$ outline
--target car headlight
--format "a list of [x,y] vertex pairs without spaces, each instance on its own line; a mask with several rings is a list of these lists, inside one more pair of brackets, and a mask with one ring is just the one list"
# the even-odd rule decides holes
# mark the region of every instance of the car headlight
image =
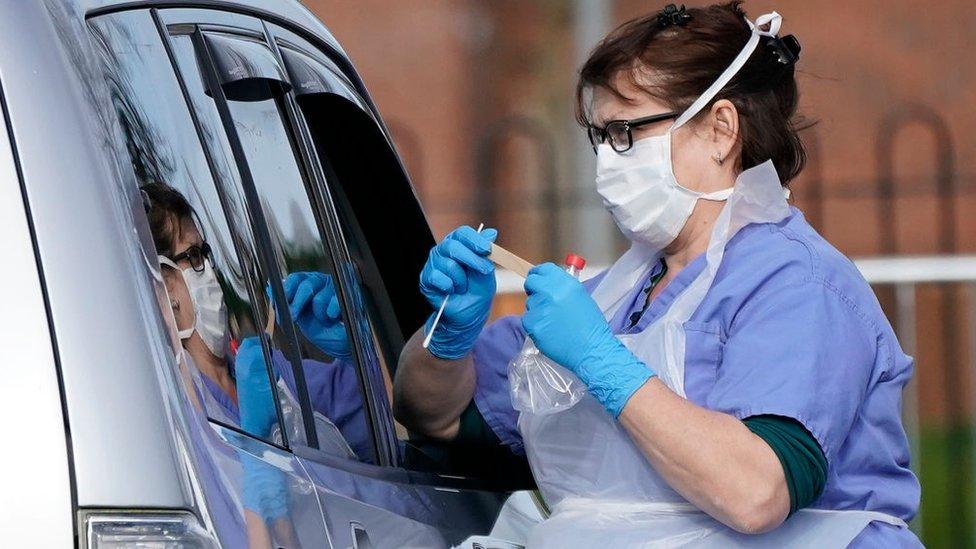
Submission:
[[90,511],[83,514],[84,539],[83,546],[89,549],[139,548],[144,549],[216,549],[218,544],[209,531],[202,526],[194,515],[187,512],[148,512]]

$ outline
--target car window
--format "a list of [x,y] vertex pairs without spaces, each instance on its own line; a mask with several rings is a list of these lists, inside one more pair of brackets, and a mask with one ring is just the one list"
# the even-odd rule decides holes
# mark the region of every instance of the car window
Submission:
[[369,103],[356,91],[347,75],[325,55],[306,42],[282,29],[276,29],[276,33],[288,35],[288,39],[279,38],[277,44],[293,82],[300,82],[292,90],[318,150],[329,149],[332,153],[322,156],[323,167],[340,175],[336,190],[341,189],[347,197],[345,204],[358,222],[365,247],[361,252],[369,256],[368,269],[361,272],[371,291],[384,292],[390,318],[384,318],[381,328],[391,330],[382,337],[395,346],[402,346],[404,334],[412,334],[426,319],[430,307],[417,288],[417,277],[434,243],[431,232],[413,189],[386,134],[369,108]]
[[[147,11],[117,13],[89,21],[96,43],[100,45],[118,124],[131,160],[131,167],[142,190],[147,219],[160,218],[160,213],[183,212],[186,223],[162,224],[153,236],[162,259],[159,269],[167,285],[172,311],[162,311],[165,316],[173,318],[184,339],[185,356],[191,366],[193,400],[202,406],[210,419],[238,428],[271,442],[282,444],[288,436],[278,420],[267,364],[275,350],[259,337],[265,313],[262,285],[256,273],[253,241],[241,219],[228,219],[206,157],[163,44]],[[257,409],[246,418],[241,417],[239,402],[242,393],[256,395]],[[250,361],[247,365],[237,359],[244,353]],[[298,426],[286,431],[301,432]]]
[[[416,469],[445,471],[444,445],[438,444],[433,456],[427,441],[412,440],[407,430],[393,419],[390,406],[396,361],[404,342],[405,326],[411,326],[409,318],[428,306],[411,303],[419,294],[416,289],[417,275],[432,241],[419,209],[413,216],[410,207],[416,207],[416,200],[391,147],[378,124],[347,80],[334,72],[333,68],[287,43],[278,43],[290,72],[302,71],[304,87],[295,90],[303,124],[312,138],[329,198],[335,209],[344,246],[350,258],[348,283],[355,298],[350,300],[350,313],[368,348],[363,352],[364,370],[369,375],[376,393],[373,398],[382,405],[376,414],[390,427],[389,436],[400,441],[394,446],[406,450],[400,458],[403,465]],[[370,207],[378,218],[368,219],[359,214]],[[395,301],[402,302],[398,311]]]
[[[386,287],[383,283],[370,246],[362,227],[351,206],[344,185],[364,183],[353,179],[355,171],[346,171],[345,181],[337,171],[335,155],[329,154],[328,148],[315,147],[324,167],[326,185],[335,202],[343,239],[355,267],[350,268],[349,282],[358,298],[352,303],[351,312],[362,328],[368,348],[365,354],[370,366],[366,369],[373,376],[374,384],[383,395],[377,395],[390,411],[392,400],[392,379],[395,374],[396,361],[403,344],[404,334],[400,331]],[[386,421],[393,425],[394,436],[401,441],[400,447],[410,446],[410,437],[406,428],[394,420],[392,413],[386,413]],[[423,469],[437,469],[435,465],[428,463],[419,464],[407,461],[405,465]],[[331,105],[339,110],[357,108],[343,100]],[[376,124],[363,113],[360,124]],[[379,140],[374,146],[385,147],[385,143]],[[406,456],[417,456],[416,452],[408,452]],[[403,232],[402,237],[410,237]]]
[[[173,34],[171,38],[174,56],[201,125],[210,136],[207,146],[218,156],[233,160],[232,139],[239,140],[242,160],[252,179],[258,205],[242,193],[253,218],[258,207],[267,226],[268,243],[275,257],[276,272],[270,275],[281,280],[295,329],[301,372],[306,391],[298,383],[287,397],[296,403],[306,395],[312,411],[319,448],[329,453],[368,462],[377,462],[376,451],[364,401],[359,369],[354,355],[337,285],[333,258],[305,189],[306,181],[281,112],[281,98],[261,94],[238,101],[235,95],[228,94],[227,105],[234,135],[228,135],[213,95],[205,84],[205,77],[199,69],[201,56],[189,34]],[[243,40],[250,47],[267,47],[251,38],[222,34],[220,40]],[[232,183],[239,188],[246,184],[237,173]]]

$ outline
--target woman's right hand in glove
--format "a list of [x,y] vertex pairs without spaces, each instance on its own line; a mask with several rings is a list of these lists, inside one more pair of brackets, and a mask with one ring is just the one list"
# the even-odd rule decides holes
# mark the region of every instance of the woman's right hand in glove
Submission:
[[488,318],[492,301],[496,288],[494,265],[487,257],[498,232],[494,229],[486,229],[479,233],[469,226],[463,226],[454,230],[432,249],[420,276],[420,289],[435,310],[425,325],[425,334],[429,332],[433,319],[446,296],[451,296],[427,349],[438,358],[451,360],[462,358],[471,350]]

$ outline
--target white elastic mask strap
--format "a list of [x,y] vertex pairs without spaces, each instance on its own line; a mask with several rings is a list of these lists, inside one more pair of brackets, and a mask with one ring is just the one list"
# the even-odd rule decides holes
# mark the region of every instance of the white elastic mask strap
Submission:
[[[760,16],[754,24],[746,18],[746,21],[752,30],[751,36],[739,54],[710,87],[706,89],[674,123],[670,131],[676,130],[692,118],[720,92],[734,77],[746,63],[756,48],[762,35],[772,37],[776,35],[781,27],[782,18],[776,11]],[[764,31],[759,28],[767,24],[769,25],[769,31]]]
[[[184,340],[190,337],[194,333],[196,321],[194,318],[194,325],[182,330],[178,329],[177,334],[180,339]],[[182,274],[182,270],[169,258],[162,255],[158,255],[158,260],[161,265],[165,265],[173,268]],[[174,316],[174,322],[175,320],[175,314]]]

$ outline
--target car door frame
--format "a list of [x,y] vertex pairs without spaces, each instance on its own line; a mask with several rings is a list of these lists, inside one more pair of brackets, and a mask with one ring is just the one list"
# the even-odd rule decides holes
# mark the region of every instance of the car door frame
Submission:
[[[373,346],[372,340],[357,330],[351,330],[357,360],[356,365],[367,409],[367,416],[379,456],[377,465],[340,458],[321,451],[314,444],[314,426],[310,424],[311,406],[306,392],[299,397],[310,445],[290,444],[288,449],[302,460],[392,485],[414,486],[422,491],[455,494],[464,499],[466,493],[486,504],[496,512],[513,488],[495,480],[410,470],[402,467],[392,423],[390,404],[385,398],[377,399],[376,379],[364,370],[365,345]],[[293,97],[288,96],[284,102],[287,118],[283,122],[292,135],[296,161],[306,177],[305,183],[309,202],[316,214],[322,238],[329,247],[336,272],[342,272],[339,263],[354,265],[343,235],[337,209],[325,178],[327,160],[319,157]],[[261,203],[229,109],[212,62],[210,54],[203,68],[230,144],[248,203],[250,231],[254,234],[259,260],[267,273],[278,272],[277,259],[272,252],[271,239],[265,217],[257,206]],[[276,34],[269,29],[267,22],[248,14],[233,13],[233,19],[248,18],[251,24],[242,27],[227,24],[228,12],[212,9],[169,7],[152,11],[171,56],[174,68],[179,75],[180,68],[172,57],[171,29],[180,25],[193,26],[194,46],[206,49],[203,32],[212,31],[237,33],[256,39],[257,24],[261,25],[265,42],[278,56],[278,63],[282,64]],[[349,285],[355,282],[339,276],[337,282],[344,318],[351,325],[352,299]],[[383,133],[402,171],[403,166],[389,138],[389,134],[366,95],[354,89]],[[289,340],[297,343],[297,330],[286,309],[278,317]],[[303,39],[311,43],[315,52],[331,62],[328,45],[297,34]],[[284,303],[284,292],[279,281],[272,280],[272,292],[278,303]],[[275,25],[290,33],[294,30],[275,21]],[[295,369],[296,380],[303,377],[302,370]],[[344,71],[353,85],[358,80]],[[422,240],[434,241],[429,235],[420,235]],[[180,76],[180,83],[187,94],[185,80]],[[378,418],[379,408],[388,412]]]
[[[243,466],[243,454],[247,454],[257,468],[276,471],[285,475],[283,483],[296,488],[289,491],[292,499],[297,492],[305,503],[298,503],[284,516],[289,519],[288,535],[293,535],[299,529],[317,539],[324,539],[331,545],[330,533],[321,519],[321,502],[317,496],[308,496],[312,480],[300,459],[288,450],[289,443],[285,429],[281,429],[282,442],[262,439],[235,425],[230,425],[210,417],[205,408],[191,407],[192,394],[200,387],[183,385],[179,401],[185,412],[196,410],[194,415],[188,417],[189,439],[194,455],[194,493],[203,490],[204,480],[199,475],[210,475],[214,482],[229,493],[235,492],[234,484],[223,475],[230,470],[219,462]],[[166,70],[173,70],[173,84],[179,91],[177,101],[183,104],[193,132],[190,139],[197,140],[201,153],[205,158],[214,189],[220,197],[220,208],[226,208],[224,183],[215,169],[206,142],[200,137],[199,126],[192,103],[184,93],[185,89],[165,36],[159,34],[159,45],[164,51]],[[184,366],[177,330],[172,311],[162,305],[158,311],[169,330],[169,341],[177,367]],[[152,33],[159,33],[158,20],[151,9],[124,10],[137,17],[141,15],[149,26],[145,30]],[[156,252],[151,236],[143,233],[141,241],[146,257],[155,257]],[[99,18],[112,16],[120,11],[85,17],[89,32],[93,32]],[[131,163],[130,153],[119,143],[114,143],[113,152],[126,162]],[[231,231],[238,230],[233,215],[226,215],[226,221]],[[262,347],[268,364],[269,339],[262,335]],[[263,296],[263,292],[255,296],[256,289],[248,283],[247,291],[251,300]],[[275,399],[277,422],[284,427],[280,406]],[[148,232],[148,225],[143,218],[143,223],[137,223],[136,232]],[[246,536],[251,534],[246,509],[239,509],[245,516]],[[136,215],[144,215],[145,197]],[[294,521],[293,517],[312,517],[312,521],[304,520]],[[158,262],[154,278],[161,282]],[[257,319],[261,310],[255,309],[250,312]],[[207,459],[200,458],[197,452],[206,453]],[[210,505],[197,500],[204,509]],[[220,522],[217,516],[209,516],[215,522]],[[289,545],[291,540],[278,540]],[[272,383],[269,370],[268,382]],[[256,273],[247,273],[248,278]]]

